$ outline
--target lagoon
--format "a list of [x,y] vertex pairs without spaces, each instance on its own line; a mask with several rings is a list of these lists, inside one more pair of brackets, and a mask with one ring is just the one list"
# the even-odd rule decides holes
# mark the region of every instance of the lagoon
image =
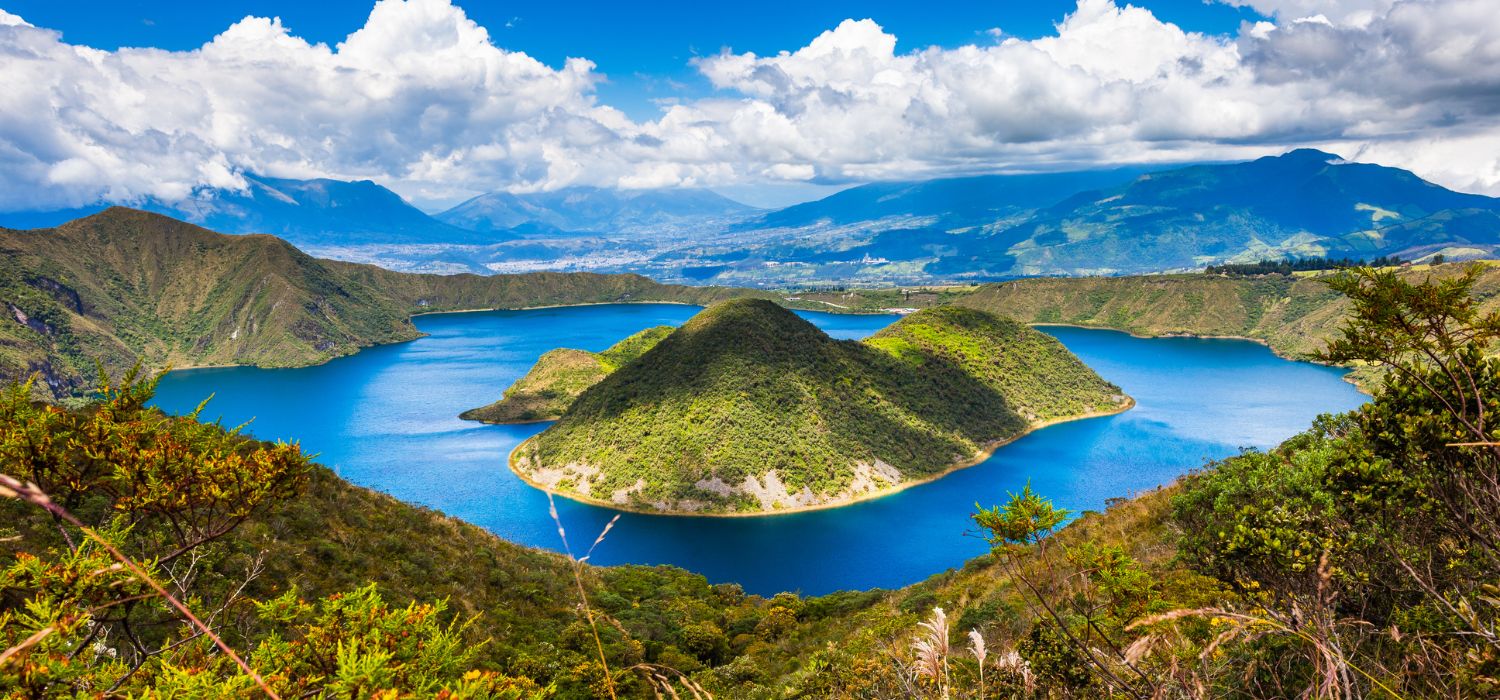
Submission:
[[[808,594],[911,584],[986,552],[968,520],[977,503],[988,507],[1030,482],[1035,490],[1074,511],[1102,508],[1105,501],[1162,485],[1207,462],[1253,448],[1265,449],[1304,429],[1320,413],[1350,410],[1366,399],[1333,368],[1281,359],[1259,344],[1240,340],[1181,338],[1143,339],[1112,331],[1043,326],[1096,371],[1137,399],[1137,407],[1123,414],[1056,425],[1025,436],[975,467],[881,498],[835,509],[766,517],[714,518],[625,514],[590,560],[597,564],[672,564],[764,595],[786,590]],[[509,451],[546,425],[492,426],[457,419],[460,411],[492,402],[545,351],[562,346],[597,351],[652,325],[680,325],[699,309],[658,303],[422,315],[414,323],[429,336],[410,342],[373,348],[314,367],[290,369],[212,368],[171,372],[160,383],[155,404],[172,413],[188,412],[212,394],[203,417],[239,426],[258,438],[295,440],[349,481],[467,520],[519,544],[561,550],[545,494],[523,483],[505,465]],[[587,545],[616,512],[558,498],[558,513],[575,545]],[[837,338],[865,338],[896,317],[798,312]]]

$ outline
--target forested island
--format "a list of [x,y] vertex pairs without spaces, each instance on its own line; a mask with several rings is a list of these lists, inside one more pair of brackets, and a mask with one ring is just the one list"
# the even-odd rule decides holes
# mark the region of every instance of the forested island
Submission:
[[[1324,354],[1328,362],[1364,361],[1394,367],[1369,405],[1321,420],[1275,449],[1227,458],[1171,484],[1074,519],[1030,488],[973,517],[993,551],[899,590],[757,596],[673,567],[599,567],[506,542],[476,527],[347,483],[290,445],[255,442],[192,415],[174,419],[148,407],[153,381],[129,377],[103,385],[88,406],[65,408],[33,401],[24,385],[0,393],[0,459],[23,479],[0,480],[0,576],[6,608],[0,609],[0,688],[23,695],[253,695],[258,681],[284,698],[380,690],[461,698],[722,697],[1281,697],[1325,692],[1354,697],[1493,697],[1496,681],[1496,450],[1500,363],[1486,352],[1500,337],[1500,315],[1477,309],[1478,267],[1456,277],[1411,284],[1392,272],[1361,271],[1337,276],[1334,291],[1351,296],[1351,316]],[[147,582],[157,581],[216,626],[221,647]],[[109,435],[109,450],[77,449]]]
[[582,392],[600,381],[610,373],[649,350],[674,330],[671,326],[657,326],[635,333],[605,350],[597,353],[561,347],[543,354],[527,374],[505,391],[502,399],[491,404],[466,411],[459,416],[464,419],[500,424],[525,423],[558,419]]
[[942,307],[911,314],[863,342],[834,340],[795,314],[772,303],[746,299],[715,304],[580,394],[555,425],[515,449],[511,467],[532,483],[567,496],[620,508],[667,513],[756,514],[832,506],[876,496],[972,463],[998,445],[1047,423],[1122,411],[1132,404],[1119,388],[1099,377],[1054,339],[1013,320],[966,308]]

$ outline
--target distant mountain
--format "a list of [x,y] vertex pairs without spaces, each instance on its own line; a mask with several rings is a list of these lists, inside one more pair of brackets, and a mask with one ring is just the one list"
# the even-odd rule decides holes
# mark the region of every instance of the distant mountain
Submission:
[[[893,269],[907,276],[900,281],[982,279],[1040,275],[1125,274],[1192,269],[1210,264],[1292,256],[1417,257],[1441,251],[1452,257],[1476,257],[1500,251],[1500,199],[1450,191],[1400,169],[1346,161],[1337,155],[1306,149],[1244,163],[1199,165],[1128,176],[1128,172],[1022,177],[1014,182],[976,178],[901,186],[865,186],[761,217],[756,225],[806,226],[809,233],[769,241],[752,255],[727,250],[716,257],[740,269],[768,260],[801,264],[798,275],[858,280]],[[1120,179],[1115,184],[1062,194],[1067,187],[1110,176]],[[747,274],[715,276],[716,281],[745,283]],[[930,220],[887,221],[898,214]]]
[[617,190],[587,187],[576,187],[547,192],[517,195],[503,192],[490,193],[473,198],[437,215],[438,219],[451,225],[476,231],[492,231],[518,228],[547,229],[564,231],[614,233],[654,228],[687,226],[736,219],[751,215],[759,210],[704,189]]
[[1243,163],[1196,166],[1144,175],[1125,185],[1077,194],[1032,216],[1028,221],[967,242],[953,256],[927,269],[938,273],[981,270],[1001,274],[1098,273],[1112,274],[1193,268],[1220,261],[1247,261],[1265,257],[1415,255],[1450,245],[1500,245],[1500,199],[1449,191],[1402,169],[1346,161],[1326,152],[1305,149]]
[[1081,191],[1123,184],[1145,172],[1144,168],[1115,169],[1058,173],[991,175],[912,182],[873,183],[847,189],[824,198],[775,211],[746,223],[741,227],[801,227],[819,223],[846,224],[892,216],[935,217],[954,225],[986,223],[1023,211],[1047,207]]
[[970,462],[986,450],[1047,422],[1126,410],[1131,400],[1077,359],[1060,342],[1022,324],[978,310],[944,306],[911,314],[864,342],[835,340],[792,312],[764,300],[737,299],[710,306],[645,352],[584,390],[554,425],[516,448],[511,467],[532,482],[580,500],[647,511],[752,513],[835,505],[880,495],[913,481],[930,478]]
[[[245,191],[209,190],[198,192],[193,198],[177,202],[150,200],[138,204],[136,208],[162,214],[228,234],[264,233],[274,235],[300,246],[356,246],[378,244],[486,244],[514,238],[510,233],[478,233],[440,222],[405,201],[396,193],[371,181],[344,181],[328,179],[300,180],[244,175],[249,187]],[[0,224],[15,228],[47,227],[102,210],[102,206],[53,212],[24,212],[0,215]]]

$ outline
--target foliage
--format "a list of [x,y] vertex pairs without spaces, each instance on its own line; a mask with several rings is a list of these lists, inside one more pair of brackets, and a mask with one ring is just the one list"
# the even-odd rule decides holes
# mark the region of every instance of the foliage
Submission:
[[1500,314],[1480,312],[1471,292],[1482,272],[1472,267],[1458,276],[1413,283],[1392,272],[1361,268],[1333,277],[1331,285],[1351,298],[1354,313],[1323,356],[1327,361],[1378,363],[1389,368],[1388,381],[1372,402],[1347,417],[1321,419],[1312,431],[1267,454],[1252,453],[1228,461],[1195,479],[1175,507],[1186,534],[1182,551],[1189,561],[1235,587],[1249,625],[1259,626],[1263,638],[1232,647],[1233,665],[1247,669],[1259,694],[1289,693],[1300,685],[1317,695],[1365,694],[1376,690],[1405,695],[1491,696],[1499,690],[1500,650],[1499,549],[1500,490],[1496,486],[1500,431],[1489,417],[1500,409],[1500,361],[1485,354],[1500,335]]
[[738,300],[709,307],[637,359],[583,393],[559,422],[517,450],[516,469],[565,493],[647,509],[759,511],[810,505],[875,493],[901,482],[933,475],[1046,421],[1125,409],[1129,399],[1075,358],[1059,342],[1021,324],[967,308],[941,307],[912,314],[863,343],[833,340],[805,320],[766,301]]
[[400,273],[372,266],[314,258],[271,236],[224,235],[166,217],[119,206],[48,230],[23,232],[0,230],[0,381],[19,381],[40,372],[39,394],[56,398],[86,394],[96,360],[118,375],[139,361],[149,368],[236,364],[277,367],[317,364],[371,345],[409,340],[421,336],[408,318],[414,313],[481,308],[509,309],[568,304],[651,301],[702,304],[743,296],[780,299],[771,292],[733,288],[662,285],[639,275],[543,272],[508,275],[441,275]]
[[[170,418],[148,407],[153,380],[112,384],[91,405],[70,410],[29,401],[25,387],[8,388],[0,415],[0,455],[5,465],[34,465],[57,501],[73,509],[190,606],[286,696],[307,692],[362,695],[375,686],[448,697],[593,697],[604,688],[597,656],[577,601],[571,566],[563,557],[510,544],[467,524],[353,486],[312,464],[292,446],[255,442],[190,417]],[[0,499],[0,650],[13,648],[44,630],[51,630],[0,663],[0,687],[50,693],[119,691],[251,696],[253,683],[93,542],[29,504]],[[579,569],[620,697],[651,697],[652,677],[674,678],[680,691],[692,682],[682,675],[735,664],[760,645],[789,643],[800,626],[858,613],[880,598],[879,591],[805,600],[789,594],[767,600],[671,567],[583,567]],[[168,561],[166,554],[221,529],[227,516],[234,526]],[[175,483],[182,498],[170,499],[136,484]],[[217,499],[231,493],[250,512],[226,511]],[[199,524],[199,535],[173,529],[172,520]],[[241,479],[252,466],[262,470],[258,482]],[[264,470],[275,463],[284,466],[285,478]]]
[[1357,260],[1346,257],[1335,259],[1323,257],[1295,257],[1279,259],[1263,259],[1254,263],[1212,265],[1205,267],[1205,274],[1216,274],[1232,276],[1247,276],[1273,274],[1289,275],[1295,272],[1319,271],[1366,266],[1373,267],[1389,267],[1399,265],[1403,262],[1399,256],[1380,256],[1368,262],[1362,259]]
[[583,391],[597,383],[610,373],[649,350],[674,330],[669,326],[658,326],[639,331],[599,353],[563,348],[544,353],[526,375],[506,389],[500,401],[461,413],[461,418],[499,424],[557,420]]
[[[1351,312],[1351,300],[1327,284],[1329,273],[1306,276],[1228,277],[1198,274],[1073,278],[1027,279],[982,286],[952,303],[980,309],[1030,323],[1052,323],[1116,329],[1144,336],[1192,335],[1245,337],[1263,341],[1281,356],[1310,360],[1338,335],[1341,325]],[[1500,266],[1489,265],[1481,268],[1470,292],[1478,309],[1492,311],[1500,308]],[[1445,265],[1433,268],[1419,267],[1383,271],[1408,281],[1451,279],[1464,273],[1463,266]],[[1352,377],[1363,388],[1372,392],[1381,385],[1379,373],[1357,367]]]

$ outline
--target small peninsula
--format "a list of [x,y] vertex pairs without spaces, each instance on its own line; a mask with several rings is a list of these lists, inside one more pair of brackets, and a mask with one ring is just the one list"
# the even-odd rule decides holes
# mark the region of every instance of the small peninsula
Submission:
[[911,314],[863,342],[835,340],[792,312],[763,300],[743,299],[714,304],[578,395],[554,425],[516,448],[510,466],[528,482],[575,499],[617,508],[657,513],[751,515],[828,507],[875,497],[980,461],[994,448],[1048,423],[1124,411],[1134,404],[1118,387],[1102,379],[1056,340],[1019,322],[978,310],[945,305]]
[[599,353],[567,348],[555,349],[542,355],[528,373],[504,392],[502,399],[491,404],[463,412],[459,418],[495,424],[513,424],[557,420],[582,392],[602,380],[610,373],[649,350],[674,330],[672,326],[657,326],[636,333]]

